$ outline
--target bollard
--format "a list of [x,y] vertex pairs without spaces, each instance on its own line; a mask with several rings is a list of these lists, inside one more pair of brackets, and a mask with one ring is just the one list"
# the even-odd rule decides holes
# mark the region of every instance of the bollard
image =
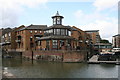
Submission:
[[6,66],[3,71],[3,74],[7,74],[8,72],[8,68]]

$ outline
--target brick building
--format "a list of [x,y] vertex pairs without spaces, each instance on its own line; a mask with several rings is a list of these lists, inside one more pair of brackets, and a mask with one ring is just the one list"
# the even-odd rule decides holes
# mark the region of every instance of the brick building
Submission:
[[[92,44],[95,42],[91,40],[94,40],[92,36],[84,31],[74,26],[66,26],[62,24],[62,20],[64,17],[62,16],[57,12],[55,16],[52,16],[53,21],[53,25],[47,27],[47,25],[34,25],[32,24],[28,26],[25,26],[23,25],[17,28],[13,29],[8,33],[7,32],[7,36],[4,35],[3,39],[3,43],[5,43],[5,45],[3,45],[4,49],[11,50],[9,49],[13,50],[13,49],[17,51],[23,52],[22,56],[23,56],[27,57],[32,58],[31,55],[32,55],[36,58],[39,56],[39,59],[58,60],[60,59],[61,61],[66,62],[78,62],[83,61],[89,58],[90,58],[93,48]],[[9,41],[5,39],[10,39],[9,44],[7,42],[7,44],[10,47],[6,47],[6,41]],[[92,32],[96,32],[96,36],[98,37],[98,33],[95,31]],[[94,41],[97,42],[97,41],[98,40]],[[37,57],[35,57],[36,55]]]
[[99,34],[99,30],[89,30],[85,31],[87,34],[90,34],[92,41],[93,44],[100,43],[101,38]]
[[[64,17],[62,16],[57,12],[55,16],[52,16],[53,21],[53,25],[48,27],[46,26],[48,25],[34,25],[32,24],[28,26],[23,26],[25,25],[20,26],[20,27],[9,30],[3,34],[2,39],[3,39],[2,44],[3,42],[3,47],[8,50],[9,49],[16,49],[14,50],[19,51],[36,50],[81,50],[88,49],[90,44],[91,44],[91,36],[84,31],[74,26],[73,27],[69,26],[66,26],[62,25],[62,20]],[[7,46],[9,47],[6,47]]]
[[97,43],[94,45],[95,49],[99,49],[100,52],[107,52],[112,51],[112,44],[110,43]]
[[12,48],[11,43],[12,39],[11,41],[11,35],[12,29],[10,28],[5,28],[7,29],[2,29],[2,33],[1,44],[3,47],[2,48],[6,50],[11,49]]
[[[43,45],[41,47],[38,45],[40,49],[47,50],[70,50],[83,49],[81,48],[85,47],[86,44],[84,43],[80,43],[81,40],[84,41],[87,39],[89,39],[90,36],[87,37],[88,34],[87,34],[83,31],[75,27],[67,26],[62,25],[62,20],[64,17],[60,15],[59,15],[58,11],[55,16],[52,16],[53,21],[53,25],[48,27],[44,29],[44,33],[43,37],[37,38],[37,41],[42,44],[39,45]],[[85,36],[86,36],[86,38],[82,37]]]
[[113,48],[120,48],[120,34],[113,36],[112,39],[112,44]]
[[1,40],[2,48],[6,50],[15,50],[16,49],[16,45],[17,45],[15,41],[16,39],[16,30],[21,29],[19,28],[25,27],[23,25],[17,28],[12,28],[14,29],[10,28],[7,28],[2,30],[2,36]]
[[38,48],[35,46],[39,45],[36,43],[36,38],[38,37],[42,37],[44,34],[43,29],[47,27],[47,25],[31,25],[33,24],[30,25],[25,27],[25,26],[22,28],[17,30],[16,33],[16,40],[15,40],[17,44],[16,49],[18,51],[24,51],[34,49],[34,50]]

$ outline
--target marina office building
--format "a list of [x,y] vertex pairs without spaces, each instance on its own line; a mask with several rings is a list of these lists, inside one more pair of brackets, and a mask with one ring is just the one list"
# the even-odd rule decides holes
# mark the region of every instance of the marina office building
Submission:
[[[14,45],[14,51],[15,50],[18,51],[24,51],[33,49],[34,50],[71,50],[84,49],[88,47],[89,49],[89,45],[91,42],[91,36],[84,31],[74,26],[70,27],[72,26],[66,26],[62,25],[62,20],[64,17],[60,15],[59,15],[58,11],[55,16],[52,16],[53,21],[53,25],[48,27],[46,26],[48,25],[34,25],[32,24],[28,26],[25,26],[23,25],[17,28],[13,29],[13,31],[11,31],[3,35],[2,42],[3,40],[3,48],[6,48],[6,50],[10,50],[11,49],[13,50],[10,46],[10,45]],[[11,33],[14,33],[14,35],[13,37]],[[6,40],[8,39],[7,37],[9,37],[9,39],[10,40]],[[8,36],[5,35],[9,34],[8,35]],[[9,44],[7,42],[9,41]],[[8,46],[10,47],[6,47],[7,46]]]

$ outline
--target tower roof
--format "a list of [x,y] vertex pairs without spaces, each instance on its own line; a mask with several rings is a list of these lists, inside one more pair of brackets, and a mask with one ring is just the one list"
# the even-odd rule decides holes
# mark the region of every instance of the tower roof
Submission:
[[60,16],[58,10],[55,16]]
[[51,16],[53,17],[51,18],[58,17],[64,18],[64,17],[60,15],[58,11],[57,12],[55,16]]

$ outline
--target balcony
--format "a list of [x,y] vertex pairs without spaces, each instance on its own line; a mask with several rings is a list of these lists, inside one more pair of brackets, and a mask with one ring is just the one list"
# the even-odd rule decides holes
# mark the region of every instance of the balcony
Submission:
[[9,44],[12,42],[8,41],[4,43]]
[[22,41],[20,40],[14,40],[18,43],[20,43]]
[[84,40],[79,40],[80,43],[84,42],[82,41]]
[[4,42],[0,43],[1,46],[2,44],[2,46],[11,44],[11,42],[9,41]]

